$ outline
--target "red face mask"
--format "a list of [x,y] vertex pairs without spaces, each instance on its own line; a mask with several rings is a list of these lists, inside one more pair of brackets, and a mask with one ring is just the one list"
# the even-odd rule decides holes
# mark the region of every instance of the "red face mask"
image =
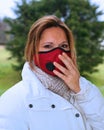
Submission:
[[55,74],[53,72],[54,69],[59,71],[53,64],[53,62],[56,62],[65,67],[65,66],[62,62],[58,57],[59,54],[63,54],[61,53],[64,52],[70,57],[71,57],[71,55],[70,51],[67,51],[61,48],[57,47],[58,48],[55,48],[49,51],[41,52],[38,53],[39,61],[39,63],[36,57],[36,55],[34,55],[34,61],[35,65],[42,69],[43,71],[51,75],[55,76]]

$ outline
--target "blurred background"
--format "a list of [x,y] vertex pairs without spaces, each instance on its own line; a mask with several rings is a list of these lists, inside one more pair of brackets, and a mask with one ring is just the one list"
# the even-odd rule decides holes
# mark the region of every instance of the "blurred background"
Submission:
[[4,1],[0,1],[0,95],[6,91],[8,89],[19,81],[21,80],[21,72],[23,65],[25,61],[24,54],[24,50],[26,43],[28,33],[31,26],[36,20],[42,16],[47,15],[55,15],[65,22],[72,31],[74,36],[77,54],[77,59],[80,72],[82,76],[84,76],[93,83],[97,86],[98,86],[104,96],[104,1],[102,0],[2,0]]

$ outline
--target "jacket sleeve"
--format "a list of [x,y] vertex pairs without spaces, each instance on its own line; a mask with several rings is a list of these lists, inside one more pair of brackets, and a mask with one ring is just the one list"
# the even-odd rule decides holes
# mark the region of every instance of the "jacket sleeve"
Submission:
[[26,120],[24,119],[26,119],[23,102],[21,98],[21,92],[17,92],[19,91],[14,87],[10,89],[6,92],[0,97],[0,130],[28,130],[26,124]]
[[75,94],[73,93],[71,94],[74,98],[81,108],[86,117],[86,119],[89,123],[93,129],[94,130],[104,130],[104,99],[99,90],[97,87],[87,80],[85,78],[81,77],[80,82],[81,91],[79,93]]

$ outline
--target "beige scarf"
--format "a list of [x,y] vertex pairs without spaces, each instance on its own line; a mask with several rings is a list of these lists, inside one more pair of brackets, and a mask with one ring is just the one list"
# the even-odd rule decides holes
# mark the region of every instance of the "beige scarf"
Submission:
[[44,86],[48,89],[57,94],[61,96],[67,100],[69,101],[70,99],[70,89],[68,87],[60,78],[52,76],[46,73],[36,66],[35,67],[35,74]]

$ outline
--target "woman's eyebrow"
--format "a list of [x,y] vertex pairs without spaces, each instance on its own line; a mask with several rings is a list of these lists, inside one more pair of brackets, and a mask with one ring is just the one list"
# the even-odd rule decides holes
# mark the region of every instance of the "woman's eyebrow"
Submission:
[[[54,42],[48,41],[44,42],[42,42],[41,45],[46,45],[47,44],[54,45]],[[68,45],[68,41],[64,41],[60,43],[57,44],[61,45],[67,43]]]
[[[48,44],[46,43],[53,44],[54,44],[54,42],[45,42],[42,44]],[[68,43],[68,41],[64,41],[58,44]]]
[[59,45],[67,43],[68,45],[68,41],[64,41],[58,44],[61,44]]
[[42,42],[41,41],[40,46],[49,45],[53,45],[53,42]]
[[48,44],[53,45],[55,43],[51,42],[43,42],[42,45],[44,45]]

